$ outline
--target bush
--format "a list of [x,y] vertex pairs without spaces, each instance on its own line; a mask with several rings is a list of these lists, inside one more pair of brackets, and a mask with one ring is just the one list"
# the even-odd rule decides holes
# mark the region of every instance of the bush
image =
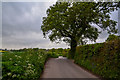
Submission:
[[58,58],[59,54],[58,54],[54,52],[48,52],[47,55],[48,53],[48,58]]
[[120,58],[119,60],[120,56],[120,40],[113,40],[115,41],[111,41],[103,43],[92,44],[80,46],[76,48],[76,52],[75,56],[74,60],[75,58],[75,63],[76,63],[82,66],[95,73],[103,77],[104,78],[120,78]]

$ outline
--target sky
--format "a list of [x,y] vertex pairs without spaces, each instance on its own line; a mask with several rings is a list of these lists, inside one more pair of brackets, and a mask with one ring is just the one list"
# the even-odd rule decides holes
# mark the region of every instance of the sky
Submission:
[[[48,38],[46,39],[42,37],[44,37],[41,30],[40,29],[42,22],[42,18],[46,16],[46,10],[56,2],[2,2],[2,48],[12,49],[29,48],[47,48],[45,49],[52,48],[67,48],[69,47],[66,43],[62,42],[60,44],[52,43]],[[103,32],[99,37],[97,40],[97,43],[104,42],[108,36],[109,35],[105,32]],[[113,12],[111,15],[111,19],[118,21],[118,12]],[[92,43],[94,43],[89,41],[88,44]]]

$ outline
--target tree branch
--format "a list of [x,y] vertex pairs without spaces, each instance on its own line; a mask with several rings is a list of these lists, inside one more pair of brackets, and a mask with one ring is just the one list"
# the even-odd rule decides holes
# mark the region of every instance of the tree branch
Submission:
[[71,35],[69,34],[68,33],[66,30],[63,30],[64,32],[68,34],[63,34],[62,30],[59,29],[58,30],[63,37],[67,37],[71,38]]

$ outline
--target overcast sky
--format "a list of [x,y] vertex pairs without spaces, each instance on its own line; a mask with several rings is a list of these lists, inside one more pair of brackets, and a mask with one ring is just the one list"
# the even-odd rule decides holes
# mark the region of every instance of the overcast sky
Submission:
[[[44,39],[43,36],[42,31],[40,29],[42,22],[42,17],[46,16],[46,10],[50,7],[48,6],[52,6],[55,2],[3,2],[2,5],[2,48],[12,49],[27,48],[37,48],[35,47],[42,48],[66,48],[70,47],[68,46],[63,42],[60,44],[53,43],[48,39]],[[98,42],[104,42],[108,36],[106,32],[103,32],[99,37],[97,41]],[[111,19],[118,21],[118,12],[115,12],[111,14]],[[92,42],[87,42],[90,43]]]

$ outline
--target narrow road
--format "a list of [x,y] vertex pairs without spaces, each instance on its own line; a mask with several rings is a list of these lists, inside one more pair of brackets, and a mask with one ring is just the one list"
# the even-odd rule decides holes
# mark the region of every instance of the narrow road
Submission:
[[49,60],[47,62],[45,66],[45,68],[43,74],[41,78],[96,78],[97,80],[97,77],[88,72],[84,70],[80,67],[72,62],[72,61],[68,59],[63,57],[58,57],[60,58],[52,58]]

